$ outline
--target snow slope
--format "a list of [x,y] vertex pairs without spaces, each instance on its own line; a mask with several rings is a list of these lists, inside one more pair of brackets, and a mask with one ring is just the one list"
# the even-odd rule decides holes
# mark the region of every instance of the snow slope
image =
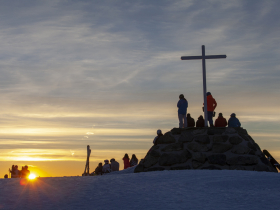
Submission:
[[181,171],[163,171],[140,173],[127,173],[121,172],[106,176],[80,177],[39,178],[24,185],[20,184],[21,179],[0,179],[0,209],[34,209],[38,210],[53,209],[107,209],[202,209],[278,209],[280,193],[279,186],[280,177],[277,173],[246,171],[220,170],[183,170]]

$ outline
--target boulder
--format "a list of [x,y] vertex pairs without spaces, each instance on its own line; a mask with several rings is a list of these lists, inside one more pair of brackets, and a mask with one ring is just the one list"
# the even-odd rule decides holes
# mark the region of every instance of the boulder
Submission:
[[194,136],[193,135],[191,131],[184,131],[181,135],[179,139],[179,142],[191,142],[192,141]]
[[164,155],[163,153],[159,159],[159,165],[162,166],[170,166],[176,164],[181,163],[181,156],[177,154],[172,154],[164,153]]
[[143,165],[145,168],[148,168],[156,164],[157,163],[159,158],[157,157],[153,157],[155,156],[148,155],[145,159]]
[[226,129],[227,128],[214,128],[210,127],[209,129],[208,127],[207,134],[208,135],[220,135],[224,133]]
[[206,155],[200,152],[196,152],[192,154],[192,160],[202,163],[205,163],[206,159]]
[[212,152],[215,153],[223,153],[227,151],[232,148],[232,145],[231,144],[223,143],[213,143]]
[[248,155],[246,156],[239,156],[230,158],[227,160],[227,164],[232,165],[253,165],[258,163],[258,158],[256,156]]
[[199,128],[197,129],[192,131],[192,134],[195,135],[199,135],[206,134],[207,133],[207,129],[203,128]]
[[250,148],[240,145],[237,145],[233,147],[231,151],[232,153],[239,154],[247,154],[250,150]]
[[203,165],[203,163],[193,160],[192,163],[193,168],[196,169]]
[[163,135],[163,136],[158,139],[158,144],[167,144],[174,143],[176,142],[175,138],[171,135],[171,132],[169,132]]
[[183,149],[183,143],[179,142],[181,143],[176,143],[168,145],[161,150],[161,151],[165,152],[178,151]]
[[229,138],[229,142],[234,145],[236,145],[240,144],[243,140],[238,136],[233,136]]
[[195,141],[202,144],[209,144],[210,143],[210,139],[208,135],[199,135],[194,137],[194,141]]
[[211,165],[212,164],[222,165],[222,166],[226,164],[226,155],[222,154],[214,154],[216,155],[212,155],[208,156],[208,161]]
[[228,139],[228,135],[214,135],[213,138],[213,143],[223,143],[227,141]]
[[229,127],[227,127],[225,131],[225,134],[233,134],[238,132],[233,128]]
[[191,142],[193,143],[189,143],[187,146],[188,149],[194,152],[205,152],[209,150],[209,149],[207,145],[197,144],[199,143]]

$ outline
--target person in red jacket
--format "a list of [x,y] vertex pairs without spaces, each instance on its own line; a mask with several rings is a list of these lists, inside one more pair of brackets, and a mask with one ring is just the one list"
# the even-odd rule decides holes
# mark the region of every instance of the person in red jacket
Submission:
[[222,113],[219,113],[219,115],[217,119],[215,121],[215,127],[226,127],[227,125],[227,120],[224,118]]
[[126,169],[130,167],[130,160],[128,154],[126,153],[123,158],[124,164],[124,169]]
[[217,107],[217,103],[213,97],[212,96],[210,92],[207,92],[207,110],[208,122],[209,120],[210,127],[214,127],[213,122],[213,113],[216,107]]

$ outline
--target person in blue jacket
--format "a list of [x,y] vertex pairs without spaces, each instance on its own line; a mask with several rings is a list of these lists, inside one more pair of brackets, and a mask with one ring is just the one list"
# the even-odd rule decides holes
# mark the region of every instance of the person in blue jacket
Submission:
[[230,116],[232,117],[228,120],[228,127],[240,127],[241,125],[240,121],[239,121],[237,117],[236,119],[236,114],[234,113],[233,112]]
[[180,99],[177,104],[178,110],[179,126],[181,128],[187,127],[187,120],[186,115],[188,106],[188,102],[185,98],[183,94],[181,94],[180,93],[179,98]]

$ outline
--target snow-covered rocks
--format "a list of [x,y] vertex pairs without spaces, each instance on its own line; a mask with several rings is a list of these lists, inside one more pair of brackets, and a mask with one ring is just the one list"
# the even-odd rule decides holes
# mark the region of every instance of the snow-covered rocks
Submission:
[[219,169],[240,170],[259,171],[278,172],[265,157],[260,148],[250,136],[244,128],[218,128],[212,127],[210,128],[187,128],[185,129],[175,128],[163,135],[158,141],[158,145],[152,147],[136,168],[134,172],[137,172],[189,169]]

